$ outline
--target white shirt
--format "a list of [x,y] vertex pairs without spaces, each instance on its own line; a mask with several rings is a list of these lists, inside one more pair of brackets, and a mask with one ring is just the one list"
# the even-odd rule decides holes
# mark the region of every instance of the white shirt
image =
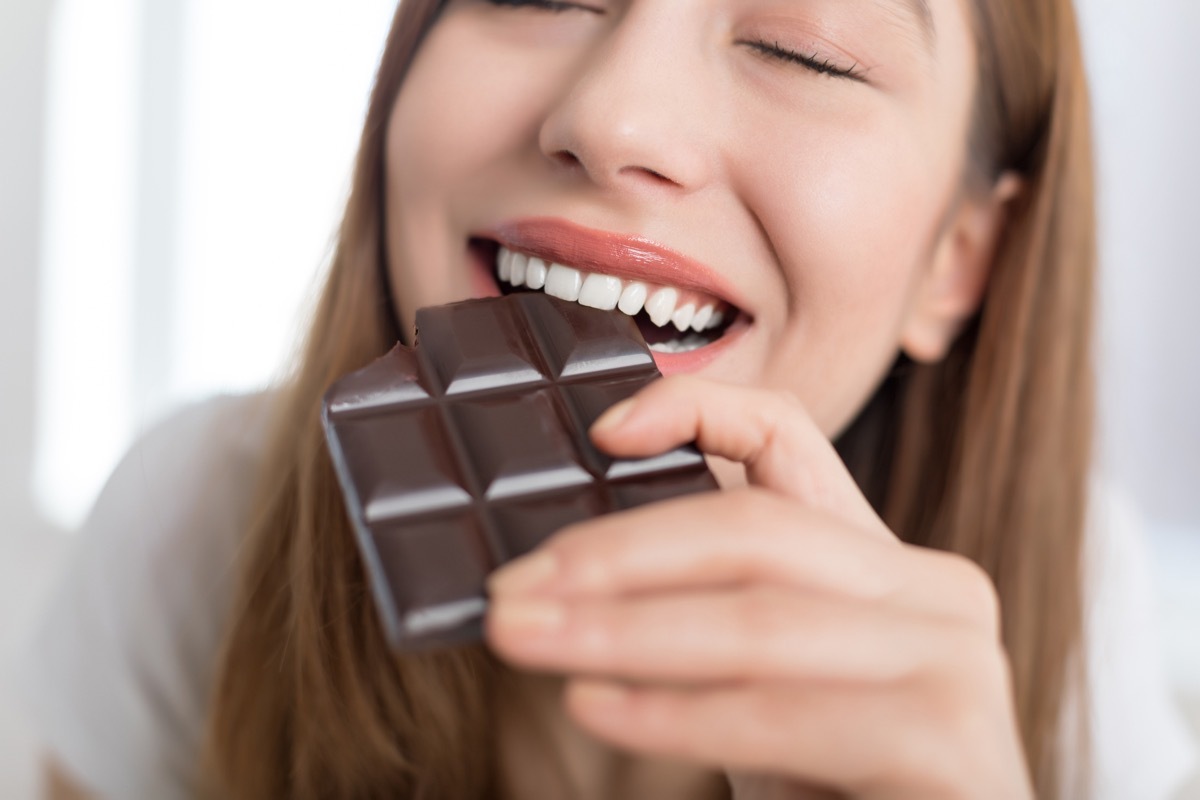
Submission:
[[[83,785],[104,798],[167,800],[190,797],[219,646],[236,577],[234,562],[251,501],[255,474],[264,449],[269,397],[262,395],[222,398],[189,408],[144,436],[117,467],[79,536],[77,548],[33,642],[24,678],[30,716],[49,752]],[[1093,519],[1089,657],[1095,761],[1092,797],[1101,800],[1168,800],[1191,770],[1196,750],[1171,699],[1158,652],[1145,549],[1131,520],[1119,509]]]

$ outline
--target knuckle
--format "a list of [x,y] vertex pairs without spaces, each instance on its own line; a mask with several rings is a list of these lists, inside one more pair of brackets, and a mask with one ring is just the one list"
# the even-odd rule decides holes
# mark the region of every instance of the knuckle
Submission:
[[1008,661],[1003,647],[996,639],[965,631],[950,642],[950,651],[953,655],[933,689],[938,699],[933,705],[943,726],[961,736],[973,736],[980,732],[985,709],[991,708],[985,698],[1008,697],[1009,673]]
[[975,637],[976,646],[970,650],[975,674],[978,678],[974,685],[976,697],[981,686],[992,696],[1010,697],[1012,685],[1012,670],[1006,649],[998,637]]
[[737,594],[732,607],[732,622],[747,646],[760,646],[765,642],[778,641],[786,636],[787,631],[794,626],[794,620],[789,608],[778,590],[766,588],[761,588]]
[[803,405],[797,396],[788,390],[773,388],[753,389],[753,394],[745,398],[749,401],[747,409],[756,421],[756,426],[767,431],[788,430],[803,425],[808,418]]
[[785,389],[764,389],[760,395],[761,401],[757,414],[760,426],[769,431],[778,432],[784,431],[807,434],[812,423],[801,400],[792,391]]
[[950,563],[954,571],[955,581],[961,609],[967,612],[971,620],[978,624],[989,634],[998,635],[1000,628],[1001,604],[998,592],[991,577],[984,568],[966,557],[956,555],[951,557]]
[[568,631],[568,637],[578,651],[611,659],[617,651],[620,623],[587,607],[573,612]]

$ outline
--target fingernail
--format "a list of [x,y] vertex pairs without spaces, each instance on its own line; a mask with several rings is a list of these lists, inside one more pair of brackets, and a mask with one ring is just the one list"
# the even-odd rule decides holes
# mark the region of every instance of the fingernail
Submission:
[[542,599],[528,600],[503,599],[495,602],[492,608],[493,621],[496,626],[515,633],[536,633],[543,634],[555,631],[562,627],[565,619],[565,609],[561,603]]
[[634,403],[633,398],[627,398],[611,407],[600,416],[592,426],[591,431],[594,432],[611,429],[619,426],[628,416],[633,407]]
[[550,551],[540,550],[511,562],[494,572],[488,580],[488,587],[492,595],[505,594],[521,594],[528,593],[550,582],[559,569],[557,559]]

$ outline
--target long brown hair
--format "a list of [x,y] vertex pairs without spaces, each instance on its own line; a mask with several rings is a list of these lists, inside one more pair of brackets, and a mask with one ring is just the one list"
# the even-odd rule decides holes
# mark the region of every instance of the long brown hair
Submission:
[[[1092,415],[1090,352],[1095,251],[1089,110],[1076,24],[1070,0],[976,0],[979,73],[969,181],[994,178],[1007,169],[1023,175],[1026,190],[1013,204],[982,310],[942,363],[898,368],[838,445],[889,524],[908,541],[963,554],[983,566],[993,578],[1002,602],[1004,642],[1011,659],[1019,725],[1039,797],[1057,798],[1064,763],[1080,763],[1082,753],[1058,749],[1072,723],[1063,718],[1064,700],[1082,686],[1082,543]],[[496,770],[491,696],[500,669],[480,645],[429,656],[395,658],[384,642],[319,427],[320,399],[332,381],[383,354],[396,340],[383,256],[385,136],[390,112],[409,64],[439,9],[438,0],[404,0],[398,8],[373,91],[338,245],[297,372],[277,394],[278,410],[243,553],[242,576],[213,694],[204,763],[207,789],[220,797],[483,798],[493,793]]]

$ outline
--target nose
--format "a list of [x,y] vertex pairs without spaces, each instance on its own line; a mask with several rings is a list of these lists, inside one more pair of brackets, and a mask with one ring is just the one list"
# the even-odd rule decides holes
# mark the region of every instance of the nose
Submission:
[[657,18],[631,11],[615,25],[589,55],[585,65],[547,115],[538,133],[541,152],[564,171],[579,173],[598,186],[611,190],[665,190],[690,194],[708,183],[714,172],[716,154],[712,106],[705,90],[701,46],[688,46],[690,3],[678,5],[675,18],[662,14]]

